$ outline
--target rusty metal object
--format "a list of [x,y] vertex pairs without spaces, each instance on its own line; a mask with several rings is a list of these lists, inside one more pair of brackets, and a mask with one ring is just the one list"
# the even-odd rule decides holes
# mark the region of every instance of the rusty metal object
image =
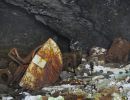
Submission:
[[110,48],[107,53],[106,57],[106,61],[109,62],[125,63],[128,61],[128,56],[130,49],[130,42],[129,42],[125,39],[121,37],[115,39],[114,40]]
[[11,50],[8,54],[9,57],[20,65],[25,65],[29,64],[35,54],[39,49],[41,46],[41,45],[37,47],[28,55],[28,56],[23,59],[24,58],[21,58],[16,48],[11,49]]
[[[13,72],[15,73],[12,73],[13,75],[14,76],[9,79],[9,83],[7,84],[13,85],[18,84],[26,71],[27,68],[32,59],[35,54],[39,49],[41,46],[39,46],[33,50],[28,56],[23,59],[24,58],[21,58],[16,48],[14,48],[10,51],[8,55],[9,55],[10,59],[11,57],[12,59],[13,60],[19,64],[20,66],[17,67],[17,70],[16,68],[12,68],[12,66],[9,66],[10,71],[11,70],[14,69],[12,72]],[[14,71],[15,70],[15,72]]]
[[29,67],[28,67],[26,72],[21,80],[19,85],[24,88],[34,90],[39,89],[46,85],[50,85],[54,83],[58,80],[60,72],[61,72],[63,64],[62,59],[62,55],[60,50],[56,43],[51,39],[47,39],[49,40],[44,44],[43,45],[35,55],[30,64]]
[[29,65],[21,65],[23,66],[19,66],[15,72],[12,78],[10,78],[9,82],[9,86],[10,84],[11,86],[14,85],[12,86],[18,85],[21,79],[25,73],[28,66]]
[[7,84],[12,77],[12,75],[8,68],[4,68],[6,69],[0,69],[0,82],[6,84]]
[[19,55],[19,54],[16,48],[13,48],[8,54],[8,56],[19,64],[21,65],[26,63]]

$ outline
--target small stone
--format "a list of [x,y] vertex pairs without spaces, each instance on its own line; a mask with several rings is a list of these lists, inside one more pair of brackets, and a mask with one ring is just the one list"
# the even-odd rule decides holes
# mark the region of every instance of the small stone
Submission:
[[122,98],[118,93],[114,93],[112,94],[113,98],[112,100],[122,100]]
[[89,75],[86,73],[84,73],[84,76],[87,77]]
[[[64,100],[64,97],[60,96],[58,96],[58,97],[53,100]],[[50,99],[48,98],[48,100],[52,100]]]
[[128,100],[130,100],[130,90],[128,93],[127,91],[127,96]]
[[7,97],[2,97],[2,100],[14,100],[14,98],[9,96]]
[[118,88],[120,93],[123,93],[124,91],[123,87],[121,86]]
[[69,72],[65,71],[62,71],[60,75],[60,77],[62,80],[67,79],[74,76],[74,73]]
[[96,65],[104,65],[105,63],[105,59],[106,49],[104,48],[98,47],[95,47],[91,48],[91,49],[89,53],[89,57],[90,55],[89,60],[89,61],[93,61]]
[[129,83],[130,83],[130,77],[129,76],[124,80]]
[[42,96],[41,95],[33,96],[29,95],[31,96],[26,96],[24,100],[42,100]]

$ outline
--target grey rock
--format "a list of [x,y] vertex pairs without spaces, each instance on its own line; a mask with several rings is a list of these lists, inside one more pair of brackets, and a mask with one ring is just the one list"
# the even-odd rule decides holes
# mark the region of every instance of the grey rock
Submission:
[[[80,41],[82,48],[84,45],[84,50],[87,46],[89,47],[94,45],[98,45],[104,46],[109,43],[107,39],[98,32],[96,31],[95,30],[93,25],[94,25],[92,21],[88,19],[83,16],[82,17],[82,12],[81,5],[80,7],[77,3],[77,0],[4,0],[7,2],[25,9],[30,13],[31,13],[35,16],[36,20],[40,21],[41,22],[45,25],[50,26],[48,27],[54,30],[59,34],[63,36],[68,38],[69,39],[75,39],[76,41]],[[101,44],[102,42],[102,45]]]
[[[49,38],[53,38],[58,44],[62,50],[63,51],[67,50],[69,48],[68,44],[68,40],[63,40],[65,39],[61,36],[57,36],[54,31],[50,29],[46,26],[39,22],[35,20],[34,16],[33,16],[29,14],[23,9],[20,8],[6,3],[1,0],[0,3],[0,56],[3,57],[8,57],[8,53],[10,49],[16,47],[22,56],[25,56],[32,51],[32,49],[36,48],[37,46],[42,44]],[[0,61],[0,65],[4,66],[2,65]]]
[[74,77],[74,73],[69,72],[65,71],[62,71],[60,75],[60,78],[63,80],[73,77]]
[[80,64],[75,70],[76,75],[79,76],[85,76],[85,77],[89,75],[90,75],[90,70],[86,68],[85,64]]
[[128,100],[130,99],[130,90],[127,94],[127,96]]
[[130,29],[129,27],[130,23],[130,19],[129,21],[130,13],[129,15],[130,7],[130,1],[128,0],[3,0],[5,1],[16,6],[26,9],[26,11],[34,15],[36,19],[37,20],[41,22],[45,25],[49,27],[51,29],[56,31],[56,33],[68,38],[69,39],[75,39],[75,41],[79,41],[81,44],[81,48],[82,46],[84,50],[87,47],[98,46],[105,47],[107,48],[111,43],[114,38],[118,36],[123,36],[129,40],[130,40],[130,33],[129,35]]
[[121,64],[117,63],[107,63],[103,66],[107,67],[116,68],[120,68],[121,66]]

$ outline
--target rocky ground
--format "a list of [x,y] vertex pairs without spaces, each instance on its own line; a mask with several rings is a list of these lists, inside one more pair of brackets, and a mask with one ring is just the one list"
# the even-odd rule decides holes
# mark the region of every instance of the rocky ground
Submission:
[[[68,66],[68,70],[64,69],[60,74],[60,77],[58,81],[54,84],[50,86],[44,86],[42,89],[38,90],[31,90],[23,88],[14,83],[15,84],[6,85],[7,81],[2,80],[4,81],[0,85],[1,90],[0,91],[1,96],[2,100],[6,100],[6,99],[10,100],[14,99],[15,100],[39,100],[40,97],[40,100],[92,100],[105,100],[103,99],[110,100],[129,100],[130,98],[130,65],[127,61],[127,63],[109,63],[105,62],[105,59],[101,58],[106,52],[106,49],[98,47],[95,47],[91,49],[89,57],[82,57],[82,63],[72,68],[74,70],[70,70]],[[1,80],[3,79],[1,75]]]
[[[54,39],[58,44],[63,52],[67,52],[71,50],[83,50],[87,55],[88,51],[87,50],[94,46],[109,48],[110,45],[115,37],[121,36],[130,41],[130,18],[129,20],[130,14],[130,1],[128,0],[1,0],[0,3],[0,68],[6,68],[10,66],[11,59],[8,58],[8,53],[11,48],[15,47],[19,49],[21,55],[25,57],[33,49],[39,45],[43,43],[50,37]],[[94,98],[100,98],[100,100],[104,100],[104,98],[110,100],[115,97],[119,97],[114,100],[119,100],[129,98],[129,90],[125,89],[129,87],[129,70],[129,65],[128,63],[122,66],[121,63],[117,63],[105,64],[103,60],[104,58],[100,57],[101,61],[97,61],[97,57],[88,59],[94,63],[95,67],[92,77],[91,71],[89,67],[89,60],[85,61],[74,70],[70,72],[66,71],[63,71],[60,76],[62,81],[54,85],[58,85],[59,86],[47,87],[43,88],[43,90],[34,92],[30,91],[26,91],[18,88],[14,89],[12,87],[8,87],[4,82],[0,84],[0,91],[1,97],[5,97],[10,96],[16,99],[17,97],[20,98],[27,96],[36,96],[40,94],[42,96],[51,96],[55,97],[55,92],[60,92],[62,96],[66,95],[66,91],[68,91],[74,99],[76,94],[81,94],[82,97],[87,96],[88,98],[94,96]],[[116,56],[114,59],[122,60],[127,61],[125,59],[129,55],[117,56],[123,54],[121,51],[118,55],[115,51],[114,55]],[[96,88],[92,81],[99,80],[96,84]],[[129,46],[125,52],[128,53],[127,50],[129,51]],[[64,90],[55,91],[60,88]],[[71,60],[67,65],[72,64]],[[14,65],[14,69],[19,65]],[[99,89],[103,87],[106,87],[106,89]],[[116,73],[112,72],[112,70],[118,72]],[[117,49],[118,52],[123,50]],[[99,63],[101,66],[96,65]],[[13,71],[12,66],[10,69]],[[78,46],[75,48],[72,46]],[[114,67],[116,69],[110,69]],[[108,83],[104,83],[105,80]],[[3,77],[6,79],[6,76]],[[48,90],[46,93],[46,89]]]

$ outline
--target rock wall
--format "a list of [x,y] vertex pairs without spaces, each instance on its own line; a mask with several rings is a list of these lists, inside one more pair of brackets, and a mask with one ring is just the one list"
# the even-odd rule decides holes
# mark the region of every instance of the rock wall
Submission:
[[33,14],[38,21],[39,21],[50,28],[56,31],[56,33],[68,38],[68,39],[72,39],[80,41],[81,45],[84,49],[87,47],[91,47],[97,45],[97,46],[108,47],[113,39],[114,38],[118,36],[123,36],[130,40],[130,27],[129,29],[130,22],[129,18],[130,16],[130,12],[129,14],[130,8],[130,1],[128,0],[3,0],[8,3],[12,4],[21,8],[26,9],[27,12]]
[[50,29],[46,26],[39,22],[35,20],[34,16],[31,16],[33,15],[27,13],[25,10],[20,8],[6,3],[2,1],[0,1],[0,57],[5,57],[9,56],[7,55],[10,49],[14,47],[18,48],[19,52],[25,55],[27,55],[33,49],[39,45],[44,43],[47,39],[51,37],[51,38],[55,39],[56,43],[57,41],[61,48],[61,49],[65,51],[68,50],[68,42],[67,38],[64,42],[64,38],[62,36],[56,35],[54,31]]
[[[24,33],[26,34],[29,31],[31,37],[35,35],[33,34],[39,33],[38,37],[31,38],[31,43],[29,40],[30,46],[37,46],[33,44],[35,39],[37,42],[37,39],[45,36],[49,37],[51,32],[50,31],[51,30],[53,30],[53,33],[64,37],[62,39],[67,42],[62,43],[63,48],[65,48],[69,46],[69,41],[73,39],[75,41],[80,41],[80,45],[83,49],[84,50],[93,46],[99,46],[103,47],[108,48],[114,38],[118,36],[122,36],[130,40],[130,18],[129,20],[130,14],[130,1],[128,0],[2,0],[2,1],[12,5],[13,6],[18,8],[19,9],[24,9],[27,13],[24,12],[20,19],[24,18],[25,15],[30,16],[27,20],[25,19],[27,23],[23,24],[16,19],[13,19],[15,15],[16,16],[19,16],[15,12],[11,15],[7,14],[8,18],[11,19],[11,17],[16,23],[13,28],[17,28],[17,30],[21,30],[15,25],[20,23],[19,27],[23,27],[24,26],[26,27],[24,32],[20,31],[14,32],[20,35],[16,35],[18,36],[22,36],[21,40],[23,40],[24,36],[19,34]],[[49,31],[49,32],[44,30],[45,26],[49,27]],[[2,27],[11,27],[13,25],[6,25]],[[35,17],[35,18],[38,22],[34,21],[34,19],[30,18],[31,17]],[[36,23],[41,24],[36,27]],[[22,43],[21,45],[25,45],[26,47],[26,43]],[[8,10],[11,14],[10,8],[9,7]],[[18,40],[16,36],[16,40],[14,41],[18,41]],[[3,16],[3,13],[1,13],[1,16]],[[40,40],[46,40],[44,38]],[[43,23],[42,24],[38,23],[39,22]],[[9,40],[10,42],[10,39],[6,39]],[[29,23],[31,24],[26,24]],[[31,31],[28,30],[30,29]]]

